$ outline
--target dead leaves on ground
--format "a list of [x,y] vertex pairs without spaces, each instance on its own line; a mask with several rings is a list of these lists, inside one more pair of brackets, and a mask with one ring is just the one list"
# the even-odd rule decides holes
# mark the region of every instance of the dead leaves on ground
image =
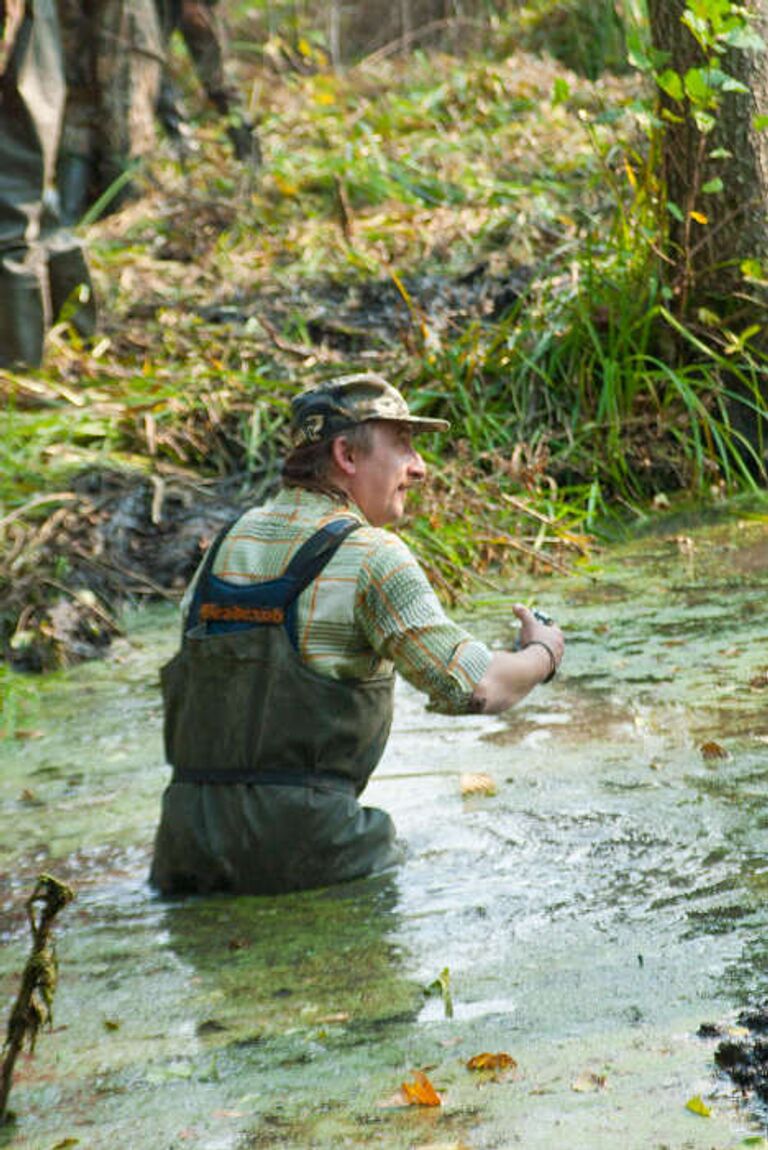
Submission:
[[[383,1108],[393,1108],[407,1106],[438,1107],[443,1104],[443,1096],[435,1087],[424,1070],[418,1069],[412,1072],[412,1081],[403,1082],[396,1094],[378,1104]],[[518,1066],[517,1061],[507,1052],[483,1052],[472,1057],[465,1064],[466,1069],[473,1072],[487,1072],[486,1081],[502,1082],[514,1076]]]
[[432,1107],[442,1105],[442,1097],[436,1090],[425,1073],[417,1070],[413,1074],[413,1082],[403,1082],[400,1088],[407,1104]]
[[505,1052],[491,1053],[485,1052],[474,1056],[467,1061],[466,1066],[469,1071],[516,1069],[518,1065],[516,1061],[512,1056]]
[[492,796],[497,793],[497,789],[495,781],[490,775],[483,773],[462,773],[459,780],[461,795],[465,797],[476,795],[483,795]]
[[517,1078],[518,1063],[511,1055],[505,1052],[484,1052],[470,1058],[465,1065],[468,1070],[479,1074],[483,1082],[502,1083]]
[[400,1088],[395,1094],[379,1103],[380,1108],[394,1108],[408,1106],[438,1107],[442,1105],[442,1097],[437,1091],[426,1074],[423,1070],[413,1070],[412,1075],[412,1081],[402,1083]]
[[590,1093],[605,1090],[607,1087],[607,1078],[604,1074],[599,1074],[589,1071],[578,1076],[571,1084],[571,1090],[577,1093]]
[[703,743],[699,748],[702,758],[706,761],[711,762],[719,760],[726,760],[730,758],[729,752],[720,744],[712,739]]

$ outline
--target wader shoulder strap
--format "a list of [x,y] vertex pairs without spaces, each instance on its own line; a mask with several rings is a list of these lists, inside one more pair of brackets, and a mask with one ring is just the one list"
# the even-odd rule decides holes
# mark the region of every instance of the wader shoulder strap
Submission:
[[199,622],[200,606],[204,591],[215,560],[223,541],[244,513],[241,513],[223,526],[217,534],[205,555],[196,583],[185,624],[185,631],[189,630]]
[[321,572],[346,537],[362,525],[357,519],[340,518],[325,525],[304,542],[279,578],[252,584],[234,584],[214,575],[211,569],[222,540],[232,525],[214,541],[203,565],[187,618],[186,630],[192,629],[199,622],[204,622],[209,633],[246,629],[253,626],[284,624],[294,649],[298,646],[296,619],[296,602],[300,594]]

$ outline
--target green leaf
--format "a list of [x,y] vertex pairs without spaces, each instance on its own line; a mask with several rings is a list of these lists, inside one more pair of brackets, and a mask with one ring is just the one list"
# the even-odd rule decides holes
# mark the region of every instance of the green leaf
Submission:
[[760,131],[765,130],[768,126],[768,115],[764,114],[753,116],[752,125],[756,131]]
[[557,106],[567,102],[571,94],[571,90],[569,84],[561,77],[556,77],[553,87],[552,100],[552,105]]
[[657,77],[657,83],[662,90],[673,99],[677,101],[682,100],[684,95],[683,82],[679,73],[671,69],[667,69]]
[[715,95],[715,90],[709,81],[709,75],[706,70],[699,68],[690,68],[684,76],[684,83],[685,91],[692,103],[706,106],[711,103]]
[[648,72],[652,70],[653,65],[642,39],[639,35],[636,29],[632,29],[627,36],[627,59],[631,67],[643,72]]
[[708,159],[732,159],[733,153],[724,147],[718,147],[708,153]]
[[438,994],[442,997],[445,1016],[447,1018],[453,1018],[453,1007],[452,996],[450,986],[450,972],[448,967],[445,967],[434,981],[424,988],[424,993],[429,996]]
[[697,108],[693,114],[695,122],[700,132],[705,135],[710,133],[714,128],[716,124],[716,120],[714,116]]
[[747,279],[751,279],[760,282],[765,282],[768,277],[768,273],[763,267],[760,261],[756,259],[748,259],[741,262],[740,267],[741,272]]
[[708,21],[698,16],[688,7],[681,18],[681,21],[691,32],[702,48],[711,47],[713,40]]
[[763,38],[749,25],[745,25],[734,28],[722,36],[723,42],[731,48],[748,51],[765,51],[766,44]]
[[684,220],[684,216],[681,210],[677,204],[671,201],[668,201],[666,206],[669,213],[673,218],[682,223]]
[[707,81],[712,88],[719,89],[724,92],[736,92],[745,93],[749,92],[749,88],[743,83],[731,75],[718,68],[710,68],[707,72]]
[[702,185],[702,193],[707,194],[714,194],[722,192],[724,184],[721,178],[716,177]]

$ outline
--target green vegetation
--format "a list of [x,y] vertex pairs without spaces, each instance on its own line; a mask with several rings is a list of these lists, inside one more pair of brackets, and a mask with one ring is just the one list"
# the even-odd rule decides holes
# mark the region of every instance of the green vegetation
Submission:
[[[249,477],[258,492],[275,472],[290,395],[308,383],[366,365],[387,372],[420,411],[449,416],[455,434],[428,446],[434,479],[406,530],[447,596],[511,560],[565,569],[584,555],[606,515],[642,510],[659,493],[710,501],[764,483],[764,443],[746,432],[745,413],[765,413],[767,361],[756,348],[754,328],[727,330],[713,314],[681,317],[660,256],[667,210],[656,172],[660,129],[648,74],[619,65],[616,45],[627,42],[636,65],[645,47],[636,5],[624,4],[625,23],[598,21],[602,35],[568,39],[600,53],[564,64],[516,45],[544,50],[545,14],[559,37],[567,20],[598,20],[597,5],[538,3],[503,15],[487,6],[473,18],[479,50],[456,55],[450,36],[400,57],[384,51],[333,71],[318,14],[303,5],[251,5],[234,31],[241,78],[259,116],[267,164],[256,180],[231,160],[220,125],[201,114],[198,153],[182,163],[164,143],[144,173],[144,197],[85,232],[101,299],[103,329],[94,345],[82,346],[65,326],[53,333],[48,368],[31,376],[0,375],[6,414],[0,453],[0,522],[13,563],[0,563],[0,596],[6,595],[29,547],[33,566],[51,565],[51,550],[37,545],[52,512],[65,513],[73,476],[92,467],[115,467],[157,479]],[[36,501],[45,491],[62,494],[53,505]]]

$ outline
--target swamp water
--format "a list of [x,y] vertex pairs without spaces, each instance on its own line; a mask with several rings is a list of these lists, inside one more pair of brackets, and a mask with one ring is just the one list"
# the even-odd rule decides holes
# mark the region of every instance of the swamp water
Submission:
[[[701,1022],[732,1023],[741,1007],[768,997],[768,686],[768,527],[765,516],[643,540],[602,556],[599,571],[515,589],[558,617],[569,639],[560,677],[502,718],[433,716],[410,688],[399,684],[394,735],[365,799],[390,810],[408,850],[403,866],[390,874],[332,890],[272,898],[220,898],[162,903],[144,882],[166,769],[162,760],[157,670],[175,646],[178,622],[168,608],[139,613],[107,661],[38,680],[19,680],[15,735],[0,742],[1,999],[4,1026],[30,944],[22,907],[38,873],[46,870],[76,887],[76,899],[56,920],[60,976],[52,1032],[41,1032],[35,1055],[20,1059],[10,1102],[18,1121],[0,1132],[5,1150],[123,1150],[378,1147],[442,1150],[525,1147],[537,1150],[716,1150],[763,1143],[764,1123],[713,1070],[715,1041],[696,1036]],[[495,597],[478,606],[468,624],[491,642],[511,642],[509,599]],[[423,1069],[444,1100],[441,1107],[395,1106],[393,1095]],[[470,1072],[465,1062],[477,1053],[501,1051],[517,1060],[514,1073]],[[492,775],[497,793],[461,796],[460,776],[470,771]],[[696,1095],[711,1109],[707,1118],[686,1107]],[[717,743],[729,757],[706,758],[699,748]],[[445,991],[442,995],[424,992],[442,976]]]

